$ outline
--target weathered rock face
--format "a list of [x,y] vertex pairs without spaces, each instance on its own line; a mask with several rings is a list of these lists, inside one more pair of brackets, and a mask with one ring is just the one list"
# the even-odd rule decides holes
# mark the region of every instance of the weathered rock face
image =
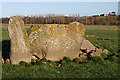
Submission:
[[41,24],[43,25],[35,25],[30,28],[28,32],[29,36],[29,38],[31,49],[32,50],[34,55],[39,56],[37,57],[42,58],[46,57],[44,58],[55,61],[58,60],[62,59],[64,56],[68,57],[72,59],[76,57],[78,57],[80,49],[84,36],[84,30],[85,30],[83,25],[78,22],[73,22],[67,25],[61,25],[53,24],[55,25],[49,24],[45,25]]
[[23,61],[30,62],[31,60],[30,47],[29,42],[28,35],[25,29],[24,28],[24,22],[20,19],[18,17],[12,16],[10,19],[8,28],[9,34],[9,36],[11,40],[11,48],[10,59],[12,64],[19,64],[20,61]]
[[31,27],[28,31],[28,34],[24,28],[24,22],[20,19],[18,17],[12,16],[10,19],[9,24],[8,31],[9,29],[9,34],[11,41],[11,52],[10,57],[12,64],[17,64],[21,61],[23,61],[30,62],[32,54],[33,55],[35,55],[40,58],[40,59],[45,57],[46,59],[55,61],[58,60],[59,60],[66,56],[72,59],[78,57],[80,50],[81,45],[84,37],[84,32],[85,30],[84,25],[78,22],[73,22],[67,25],[63,24],[59,25],[60,24],[47,24],[35,25]]
[[92,50],[95,50],[96,48],[92,43],[85,39],[84,38],[82,45],[81,44],[81,49],[87,49],[88,51],[88,52]]

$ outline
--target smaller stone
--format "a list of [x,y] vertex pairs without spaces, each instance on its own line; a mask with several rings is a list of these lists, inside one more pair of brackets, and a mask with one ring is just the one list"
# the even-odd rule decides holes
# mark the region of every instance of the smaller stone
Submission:
[[44,61],[43,63],[45,64],[48,63]]
[[87,53],[88,53],[92,50],[87,49]]
[[83,42],[81,46],[82,51],[84,49],[91,50],[95,50],[96,47],[89,41],[87,40],[83,40]]
[[94,56],[95,52],[94,50],[91,54],[91,56]]
[[10,62],[10,60],[8,59],[6,59],[6,64],[9,64]]
[[57,65],[60,67],[61,67],[61,64]]
[[2,64],[6,63],[5,62],[3,58],[2,59]]
[[101,52],[102,54],[102,49],[96,49],[96,52],[92,51],[94,52],[90,55],[93,56],[100,56]]
[[92,37],[96,37],[93,35],[89,36]]
[[57,72],[60,73],[60,71]]
[[104,53],[108,54],[108,50],[106,49],[104,49],[103,52]]
[[96,37],[93,35],[87,35],[84,37]]
[[86,53],[82,54],[80,54],[80,57],[88,57],[86,55],[88,54]]
[[89,37],[89,35],[84,36],[87,37]]
[[55,63],[56,66],[59,66],[59,63]]
[[31,57],[32,60],[36,60],[37,58],[34,56]]
[[102,49],[98,49],[95,51],[99,54],[103,53],[102,52]]

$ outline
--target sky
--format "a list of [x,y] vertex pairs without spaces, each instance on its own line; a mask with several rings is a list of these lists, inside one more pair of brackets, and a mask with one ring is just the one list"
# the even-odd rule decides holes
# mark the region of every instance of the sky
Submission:
[[118,2],[120,0],[0,0],[3,2]]
[[[80,16],[90,16],[98,14],[102,14],[103,13],[108,14],[110,12],[115,11],[117,14],[118,10],[118,2],[116,2],[120,0],[109,0],[109,2],[96,2],[98,1],[94,2],[29,2],[31,1],[27,2],[18,2],[10,1],[12,2],[8,2],[6,1],[8,0],[2,2],[2,17],[8,17],[18,15],[30,16],[33,15],[39,15],[54,14],[61,14],[65,15],[76,14],[80,14]],[[91,0],[87,0],[89,1]]]

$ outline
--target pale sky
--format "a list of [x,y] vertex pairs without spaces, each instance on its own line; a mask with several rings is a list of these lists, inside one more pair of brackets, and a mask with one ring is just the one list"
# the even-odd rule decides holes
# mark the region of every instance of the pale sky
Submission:
[[116,2],[120,1],[120,0],[2,0],[0,1],[7,2]]
[[117,14],[118,10],[118,3],[116,2],[3,2],[2,5],[2,17],[7,17],[19,15],[27,16],[36,15],[54,14],[61,14],[65,15],[74,14],[80,14],[80,16],[92,16],[94,14],[99,14],[103,13],[108,14],[110,12],[115,11]]

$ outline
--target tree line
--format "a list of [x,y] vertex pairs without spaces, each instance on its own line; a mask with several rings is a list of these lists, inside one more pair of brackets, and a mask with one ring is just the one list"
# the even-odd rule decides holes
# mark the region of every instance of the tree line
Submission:
[[[43,17],[45,16],[30,16],[32,17],[26,16],[17,16],[19,17],[23,20],[25,24],[69,24],[70,22],[77,21],[84,24],[85,25],[120,25],[120,15],[118,16],[93,16],[95,17],[91,16],[83,17],[79,17],[79,15],[77,16],[68,16],[70,17],[66,16],[49,16]],[[3,24],[4,23],[9,23],[9,18],[5,17],[7,18],[1,18]]]

